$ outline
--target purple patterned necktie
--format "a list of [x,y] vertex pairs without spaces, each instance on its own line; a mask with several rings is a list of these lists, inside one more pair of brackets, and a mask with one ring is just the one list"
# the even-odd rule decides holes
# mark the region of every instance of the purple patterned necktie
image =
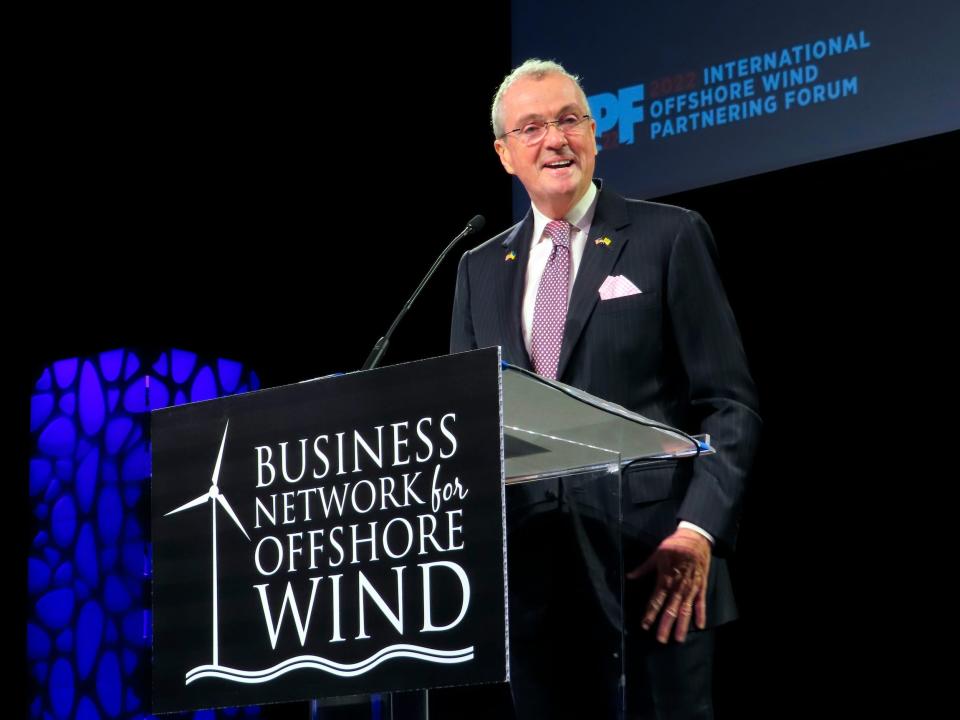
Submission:
[[549,222],[545,229],[547,236],[552,239],[554,245],[541,278],[536,297],[531,334],[531,359],[535,372],[546,378],[556,379],[557,368],[567,312],[570,269],[570,223],[562,220]]

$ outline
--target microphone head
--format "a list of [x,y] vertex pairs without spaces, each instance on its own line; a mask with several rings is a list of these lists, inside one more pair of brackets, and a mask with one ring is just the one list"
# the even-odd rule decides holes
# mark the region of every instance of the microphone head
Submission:
[[467,225],[467,229],[471,232],[475,232],[483,228],[485,224],[485,218],[481,215],[478,214],[469,221]]

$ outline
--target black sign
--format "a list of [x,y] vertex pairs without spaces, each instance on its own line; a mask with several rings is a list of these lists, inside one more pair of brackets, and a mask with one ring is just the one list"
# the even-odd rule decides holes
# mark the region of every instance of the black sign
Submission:
[[153,666],[153,712],[162,712],[506,680],[505,555],[499,350],[489,349],[155,411],[152,416]]

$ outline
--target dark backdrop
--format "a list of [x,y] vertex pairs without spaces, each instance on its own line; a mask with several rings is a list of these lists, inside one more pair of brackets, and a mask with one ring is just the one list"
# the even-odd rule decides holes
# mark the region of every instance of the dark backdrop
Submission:
[[[24,575],[26,493],[29,393],[39,369],[52,360],[124,345],[172,346],[244,360],[271,386],[359,366],[441,248],[478,211],[488,217],[484,240],[510,222],[510,184],[493,153],[487,118],[489,98],[510,65],[508,3],[498,0],[476,12],[416,17],[410,9],[352,11],[333,17],[158,17],[46,18],[26,27],[22,71],[17,73],[14,214],[8,236],[8,377],[15,399],[7,406],[18,451],[11,481],[17,489],[8,524]],[[887,708],[902,677],[893,649],[938,621],[912,615],[904,602],[939,585],[930,575],[916,575],[906,548],[912,534],[947,513],[929,502],[949,480],[934,464],[941,451],[938,411],[950,409],[949,360],[938,338],[948,331],[957,135],[937,136],[665,197],[703,213],[717,235],[723,275],[761,393],[765,433],[747,505],[734,573],[744,619],[721,634],[718,716],[732,718],[752,711],[775,717],[850,711],[865,700]],[[445,353],[456,263],[449,259],[401,326],[384,362],[392,363]]]

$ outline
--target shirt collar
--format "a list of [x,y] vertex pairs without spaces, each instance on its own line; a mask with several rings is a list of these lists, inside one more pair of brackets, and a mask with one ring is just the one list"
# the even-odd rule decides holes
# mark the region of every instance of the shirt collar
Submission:
[[[594,215],[598,191],[596,186],[592,181],[583,196],[563,218],[572,225],[574,230],[583,231],[590,227]],[[535,204],[531,203],[531,208],[534,218],[534,226],[532,240],[532,245],[535,245],[542,240],[546,225],[554,220],[539,211]]]

